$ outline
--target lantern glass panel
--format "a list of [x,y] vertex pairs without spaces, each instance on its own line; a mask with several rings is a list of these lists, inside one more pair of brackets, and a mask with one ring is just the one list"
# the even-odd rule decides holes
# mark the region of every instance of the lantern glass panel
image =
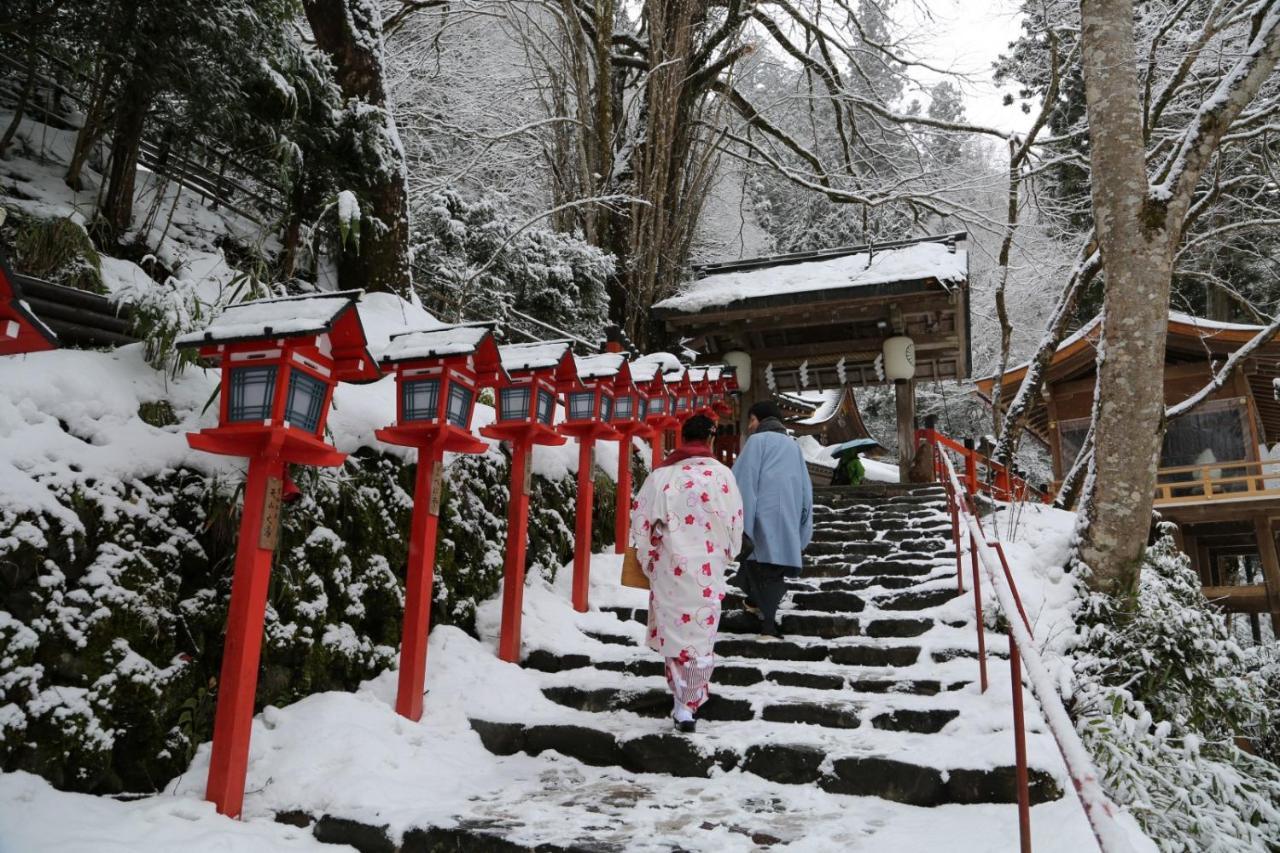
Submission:
[[614,405],[613,420],[631,420],[634,415],[634,395],[624,394],[615,398]]
[[660,415],[666,413],[667,403],[667,399],[665,395],[652,397],[648,400],[647,409],[649,415]]
[[327,391],[327,384],[297,369],[290,370],[288,397],[285,418],[289,423],[310,432],[315,432],[319,426],[322,409]]
[[439,392],[440,380],[436,379],[421,380],[404,382],[402,386],[402,407],[404,420],[435,420],[438,414]]
[[273,365],[236,368],[232,369],[230,381],[230,399],[228,409],[228,420],[233,422],[260,421],[270,419],[277,372],[277,367]]
[[594,412],[595,393],[591,391],[568,393],[568,419],[577,421],[590,420]]
[[499,420],[527,420],[529,415],[531,395],[531,388],[516,386],[501,389],[499,395]]
[[602,422],[609,422],[613,417],[613,409],[614,397],[607,395],[601,395],[601,413],[600,418]]
[[675,400],[675,412],[682,412],[688,410],[690,403],[690,398],[687,396],[678,396]]
[[538,420],[545,424],[550,425],[553,419],[555,407],[555,396],[551,391],[544,389],[539,389],[538,394],[538,403],[537,416]]
[[470,423],[472,406],[474,395],[471,389],[455,382],[450,384],[448,402],[447,418],[450,423],[464,429],[468,428]]

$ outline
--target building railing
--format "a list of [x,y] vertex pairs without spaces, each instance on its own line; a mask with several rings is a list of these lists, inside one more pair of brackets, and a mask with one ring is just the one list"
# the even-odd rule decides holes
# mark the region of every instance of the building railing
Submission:
[[[915,442],[928,441],[933,448],[936,477],[946,490],[956,553],[957,584],[964,591],[962,545],[966,535],[971,564],[978,648],[979,677],[982,693],[988,688],[981,586],[984,571],[1008,624],[1014,742],[1021,853],[1031,853],[1030,795],[1025,720],[1022,697],[1022,670],[1025,666],[1030,687],[1040,703],[1045,722],[1061,754],[1068,773],[1102,853],[1130,853],[1133,849],[1127,834],[1116,820],[1118,810],[1102,789],[1100,775],[1077,732],[1058,693],[1055,679],[1048,671],[1038,651],[1002,543],[987,534],[979,518],[975,499],[978,494],[989,494],[978,479],[978,471],[985,457],[931,430],[919,430]],[[951,459],[952,452],[964,457],[965,475],[961,480]]]
[[1270,497],[1280,497],[1280,460],[1266,461],[1232,460],[1195,465],[1158,468],[1157,474],[1155,500],[1156,506],[1223,501],[1236,501]]
[[1046,488],[1035,487],[1004,465],[991,459],[972,447],[968,439],[964,444],[931,429],[917,430],[917,446],[923,439],[936,448],[944,448],[954,453],[967,463],[973,461],[977,471],[976,489],[993,500],[1009,502],[1030,502],[1052,503],[1054,493]]

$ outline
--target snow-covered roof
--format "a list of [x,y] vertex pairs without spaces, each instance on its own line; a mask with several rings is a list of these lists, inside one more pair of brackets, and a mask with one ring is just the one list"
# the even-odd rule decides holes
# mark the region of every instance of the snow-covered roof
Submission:
[[829,258],[711,274],[687,283],[676,295],[658,303],[653,307],[679,312],[695,312],[755,298],[919,280],[936,279],[945,284],[963,282],[967,276],[967,254],[942,242],[919,242],[911,245],[878,249]]
[[558,341],[511,344],[500,347],[500,354],[503,368],[509,372],[547,369],[556,367],[570,349],[569,341]]
[[353,306],[362,294],[359,289],[243,302],[230,305],[205,329],[180,336],[175,343],[179,347],[199,346],[214,343],[226,343],[266,338],[323,333],[329,331],[333,323],[343,311]]
[[626,361],[626,356],[621,353],[608,352],[587,356],[574,356],[579,379],[596,379],[616,376]]
[[465,355],[473,354],[485,336],[492,332],[487,324],[465,324],[436,329],[411,331],[393,335],[381,358],[382,362],[395,362],[426,358]]
[[659,375],[662,369],[662,365],[658,362],[641,358],[631,362],[630,367],[630,371],[634,382],[639,383],[647,383],[652,381],[655,377]]
[[679,357],[671,353],[660,351],[644,355],[636,359],[635,364],[653,364],[664,373],[675,371],[682,371],[684,366]]
[[796,423],[802,425],[817,425],[825,422],[836,414],[843,392],[843,388],[836,388],[822,392],[822,399],[817,409],[808,417],[797,419]]

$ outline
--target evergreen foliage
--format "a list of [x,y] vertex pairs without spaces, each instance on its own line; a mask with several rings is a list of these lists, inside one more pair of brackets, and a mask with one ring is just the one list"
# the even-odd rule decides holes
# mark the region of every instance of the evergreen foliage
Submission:
[[1280,720],[1274,651],[1245,652],[1231,637],[1222,613],[1203,598],[1198,577],[1166,528],[1145,555],[1137,600],[1130,610],[1108,595],[1088,593],[1080,616],[1081,642],[1075,650],[1073,711],[1083,738],[1103,771],[1111,795],[1133,813],[1148,834],[1167,852],[1275,850],[1280,834],[1280,774],[1275,747]]
[[416,223],[416,278],[428,308],[442,317],[508,319],[513,309],[589,340],[601,339],[609,301],[604,287],[615,269],[612,257],[573,236],[521,225],[499,211],[496,200],[471,201],[453,192],[438,193]]
[[[240,484],[180,470],[160,477],[68,488],[61,499],[79,522],[72,528],[49,516],[0,515],[0,769],[35,771],[61,788],[102,793],[153,790],[186,769],[197,746],[211,737],[238,523]],[[395,663],[400,638],[413,468],[390,456],[362,449],[340,470],[294,469],[304,496],[285,510],[269,595],[256,706],[282,705],[323,690],[348,690]],[[447,471],[431,622],[473,630],[476,604],[498,592],[502,571],[508,467],[501,453],[458,458]],[[550,578],[571,557],[576,490],[572,478],[552,482],[536,476],[531,506],[529,569]],[[598,482],[596,509],[597,548],[612,540],[613,490]]]

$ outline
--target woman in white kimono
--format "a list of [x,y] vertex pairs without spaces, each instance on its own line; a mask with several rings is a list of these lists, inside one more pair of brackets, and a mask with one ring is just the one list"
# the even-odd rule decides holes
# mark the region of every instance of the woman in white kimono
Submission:
[[673,718],[682,732],[695,732],[695,712],[709,698],[709,683],[714,664],[713,652],[725,590],[725,571],[741,548],[743,517],[742,501],[731,471],[716,460],[709,444],[714,431],[714,421],[700,414],[687,420],[682,430],[683,445],[671,454],[648,476],[632,505],[631,544],[651,585],[648,615],[648,645],[665,657],[665,674],[674,698]]

